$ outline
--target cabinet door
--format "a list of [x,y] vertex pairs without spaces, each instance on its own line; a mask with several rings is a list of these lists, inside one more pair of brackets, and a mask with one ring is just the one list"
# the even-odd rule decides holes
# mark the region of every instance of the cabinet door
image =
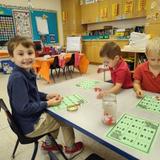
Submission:
[[99,4],[99,20],[100,22],[107,21],[111,20],[111,13],[110,15],[111,11],[110,3],[111,5],[110,1],[106,0],[102,0],[104,1],[100,1]]
[[101,58],[99,54],[100,54],[100,50],[105,42],[94,41],[96,42],[92,42],[93,50],[93,61],[94,63],[98,63],[99,64],[103,62],[103,58]]
[[111,0],[110,3],[110,10],[111,20],[118,20],[122,18],[121,15],[122,17],[122,4],[123,0]]
[[135,8],[138,6],[135,6],[136,2],[135,4],[136,0],[122,0],[122,18],[125,19],[135,18]]
[[64,35],[64,44],[66,44],[66,38],[67,36],[76,35],[74,36],[79,35],[85,31],[85,29],[81,24],[81,12],[80,7],[79,0],[61,0],[62,14],[63,33]]
[[92,46],[92,42],[83,42],[83,52],[87,57],[89,61],[89,62],[93,62],[93,55],[92,51],[93,53]]
[[85,4],[81,5],[81,23],[83,24],[94,23],[99,21],[98,16],[98,12],[99,12],[98,8],[98,4],[96,1],[95,3],[89,4]]
[[72,0],[67,1],[65,0],[61,0],[62,14],[63,32],[64,31],[66,33],[71,31],[74,30],[74,20],[73,22],[74,16],[73,11],[74,7],[74,3],[72,3]]
[[146,5],[147,1],[145,0],[135,0],[135,7],[134,5],[135,9],[135,15],[134,13],[135,17],[145,17],[146,15],[146,7],[147,3]]

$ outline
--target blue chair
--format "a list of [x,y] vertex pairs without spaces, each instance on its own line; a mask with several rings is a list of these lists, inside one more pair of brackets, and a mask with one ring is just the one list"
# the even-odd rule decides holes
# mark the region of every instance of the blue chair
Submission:
[[94,153],[92,153],[92,154],[88,156],[85,160],[106,160],[96,154]]
[[[48,135],[50,138],[55,144],[61,154],[65,160],[68,160],[59,146],[55,140],[51,135],[50,133],[47,133],[43,135],[32,138],[27,137],[23,134],[21,129],[20,129],[16,123],[16,120],[15,122],[14,118],[8,109],[4,102],[2,98],[0,98],[0,111],[1,109],[1,108],[5,111],[9,125],[12,130],[17,136],[18,140],[17,138],[16,144],[13,151],[12,156],[13,160],[15,158],[15,154],[18,146],[20,142],[22,144],[27,144],[34,143],[34,149],[31,160],[35,160],[36,154],[37,154],[38,146],[38,140],[44,136]],[[52,160],[56,160],[55,157],[56,156],[51,155],[54,153],[48,152],[50,159]],[[51,157],[52,157],[54,158],[51,159]]]

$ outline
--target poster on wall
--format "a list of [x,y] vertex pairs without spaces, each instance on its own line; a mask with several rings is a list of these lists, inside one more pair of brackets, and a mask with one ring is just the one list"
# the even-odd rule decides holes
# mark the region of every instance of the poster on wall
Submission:
[[5,45],[8,40],[13,37],[14,37],[15,33],[14,27],[13,18],[12,16],[6,16],[0,15],[0,46],[1,46]]
[[36,19],[37,29],[40,35],[44,35],[49,34],[49,32],[47,18],[43,18],[43,17],[36,16]]
[[29,11],[19,10],[13,10],[13,15],[15,24],[16,34],[19,35],[30,37],[32,37],[32,30],[30,19],[30,15]]
[[55,34],[49,34],[50,40],[51,43],[55,43]]

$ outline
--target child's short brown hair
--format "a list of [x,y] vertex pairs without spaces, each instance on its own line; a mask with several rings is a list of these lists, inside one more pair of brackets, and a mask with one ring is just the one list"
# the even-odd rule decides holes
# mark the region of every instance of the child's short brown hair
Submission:
[[13,57],[13,52],[16,47],[20,44],[25,47],[28,48],[32,46],[34,49],[34,44],[30,38],[21,36],[16,36],[12,38],[8,41],[8,42],[7,46],[8,50],[10,56]]
[[111,59],[115,59],[113,58],[118,55],[121,56],[121,50],[119,46],[120,45],[115,44],[117,43],[112,42],[108,42],[104,44],[100,51],[100,57],[106,57],[106,56]]

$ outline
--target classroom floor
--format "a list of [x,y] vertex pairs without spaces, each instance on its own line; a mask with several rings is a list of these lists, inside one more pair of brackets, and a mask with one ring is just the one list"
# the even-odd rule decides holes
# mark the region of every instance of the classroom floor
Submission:
[[[96,153],[107,160],[124,160],[126,159],[107,148],[90,138],[80,132],[76,130],[75,129],[76,139],[78,141],[83,141],[83,142],[85,146],[84,151],[79,155],[72,160],[83,160],[89,155],[94,152],[95,153]],[[16,141],[16,137],[9,127],[7,122],[6,117],[3,111],[1,111],[0,114],[0,160],[9,160],[11,159],[11,155]],[[16,155],[15,160],[29,160],[32,154],[33,150],[33,144],[23,145],[20,144],[16,153]],[[9,106],[9,104],[7,92],[7,83],[9,75],[6,75],[2,73],[0,73],[0,97],[2,97],[7,105]],[[89,65],[89,66],[87,74],[81,76],[91,77],[96,79],[103,80],[103,73],[99,74],[96,73],[97,67],[96,65]],[[41,150],[39,145],[39,149],[36,158],[36,160],[49,160],[48,156],[45,152]],[[37,82],[39,89],[39,90],[43,90],[43,88],[50,85],[54,85],[54,83],[50,84],[48,84],[42,79],[38,79]],[[66,81],[64,77],[64,76],[61,75],[57,80],[56,78],[56,83],[60,83],[64,81]],[[62,134],[60,133],[57,141],[63,144],[62,138]],[[77,72],[73,73],[73,78],[79,77],[81,75]],[[106,75],[106,79],[110,79],[109,74],[108,72]],[[59,160],[63,160],[63,158],[58,155],[59,159]],[[68,77],[68,81],[70,79],[69,75]]]

